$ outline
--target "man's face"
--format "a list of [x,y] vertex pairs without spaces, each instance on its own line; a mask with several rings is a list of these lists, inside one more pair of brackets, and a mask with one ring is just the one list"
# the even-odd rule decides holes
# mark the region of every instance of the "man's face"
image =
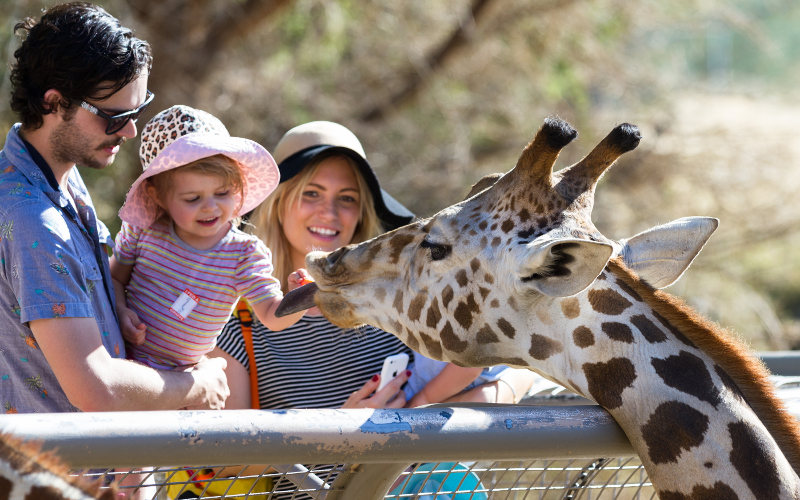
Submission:
[[[56,126],[50,136],[50,145],[56,162],[74,164],[92,168],[101,169],[111,164],[114,160],[121,144],[126,140],[135,137],[138,131],[135,122],[129,121],[121,130],[109,136],[105,132],[107,123],[105,119],[77,106],[73,106],[70,110],[60,110],[62,119]],[[144,74],[104,100],[86,99],[86,102],[110,115],[118,114],[138,107],[145,101],[148,75]]]

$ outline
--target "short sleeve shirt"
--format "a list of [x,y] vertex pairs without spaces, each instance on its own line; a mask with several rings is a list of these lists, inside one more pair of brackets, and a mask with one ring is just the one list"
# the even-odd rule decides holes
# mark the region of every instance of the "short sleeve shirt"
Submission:
[[211,249],[199,250],[185,244],[175,232],[173,225],[158,222],[145,229],[124,223],[116,239],[115,256],[120,263],[133,266],[127,289],[127,304],[147,326],[144,344],[129,347],[130,357],[155,368],[172,368],[196,363],[216,345],[216,340],[239,297],[244,297],[252,304],[281,295],[280,282],[274,278],[270,252],[260,239],[233,228]]
[[68,317],[95,318],[101,335],[103,344],[112,357],[125,357],[125,351],[115,312],[112,285],[108,264],[108,250],[114,245],[106,226],[98,220],[90,197],[78,170],[74,167],[68,177],[69,193],[75,203],[76,211],[63,191],[53,187],[33,159],[26,143],[20,137],[18,123],[8,133],[4,147],[0,154],[0,404],[5,413],[78,411],[68,400],[40,349],[28,325],[31,320]]

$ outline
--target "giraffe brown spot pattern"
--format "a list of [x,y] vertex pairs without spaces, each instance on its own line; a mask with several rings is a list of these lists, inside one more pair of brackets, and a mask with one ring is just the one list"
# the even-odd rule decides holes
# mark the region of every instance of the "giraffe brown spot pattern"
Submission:
[[499,338],[492,328],[485,324],[478,332],[476,336],[476,341],[480,344],[484,344],[495,343],[499,342]]
[[399,261],[399,257],[403,249],[408,245],[414,241],[414,234],[407,234],[397,233],[393,237],[388,239],[390,250],[389,258],[390,262],[395,264]]
[[405,342],[408,346],[408,347],[415,351],[420,351],[420,347],[419,340],[411,332],[406,329],[401,328],[396,330],[398,332],[406,331]]
[[601,327],[602,331],[610,338],[613,340],[626,343],[633,343],[634,341],[633,335],[630,327],[626,324],[618,322],[602,322]]
[[766,447],[750,424],[743,422],[729,423],[728,428],[732,442],[732,449],[730,455],[731,462],[750,489],[755,497],[759,499],[779,498],[779,480],[774,456],[768,452]]
[[469,344],[468,342],[459,338],[454,332],[450,322],[447,320],[440,333],[440,338],[442,342],[442,346],[446,349],[453,352],[458,353],[464,352]]
[[658,343],[666,341],[666,334],[644,315],[635,315],[631,317],[630,321],[639,331],[648,342],[653,343]]
[[576,346],[583,348],[589,347],[593,345],[595,341],[594,336],[592,332],[588,327],[584,326],[578,326],[573,332],[573,340]]
[[480,262],[477,258],[473,258],[470,263],[470,268],[474,275],[480,268]]
[[403,291],[398,289],[395,294],[393,302],[393,307],[397,312],[402,314],[404,312],[403,301]]
[[449,285],[446,285],[442,292],[442,301],[443,307],[447,308],[449,304],[452,300],[454,296],[453,288]]
[[580,307],[578,299],[574,297],[569,297],[562,300],[560,305],[562,312],[567,319],[573,319],[579,316],[580,312]]
[[512,324],[505,319],[501,317],[496,323],[501,332],[507,337],[511,339],[515,338],[516,330]]
[[723,384],[731,393],[733,395],[742,402],[745,402],[745,399],[740,389],[734,380],[722,368],[715,364],[714,369],[715,373],[717,374]]
[[618,315],[633,304],[615,290],[606,288],[607,289],[593,289],[588,291],[588,300],[593,309],[598,312],[609,315]]
[[616,283],[618,287],[637,302],[641,302],[642,300],[641,296],[632,288],[622,280],[617,280]]
[[0,477],[0,499],[7,499],[13,486],[10,480],[4,477]]
[[472,293],[465,300],[458,303],[453,315],[457,322],[465,329],[469,329],[472,324],[473,318],[473,313],[476,313],[480,311]]
[[615,316],[621,313],[632,305],[630,301],[624,297],[618,292],[609,288],[604,288],[599,290],[589,290],[588,298],[591,305],[594,310],[600,313]]
[[673,355],[663,359],[652,358],[651,363],[658,375],[668,386],[707,402],[716,408],[720,401],[720,390],[715,386],[710,373],[702,359],[697,356],[686,351],[682,351],[677,355]]
[[463,288],[467,285],[469,281],[467,275],[466,270],[462,269],[456,273],[455,277],[457,282],[459,286]]
[[416,321],[420,319],[422,310],[426,303],[428,299],[427,291],[423,290],[414,297],[411,301],[409,305],[408,312],[408,316],[412,321]]
[[695,344],[692,342],[681,332],[662,316],[656,312],[653,312],[654,317],[666,327],[672,334],[674,336],[683,343],[690,347],[696,348]]
[[435,328],[441,318],[441,313],[438,304],[438,299],[434,297],[427,311],[426,320],[426,326],[431,328]]
[[642,436],[648,448],[649,457],[653,463],[658,464],[676,462],[683,449],[688,450],[701,444],[709,426],[709,417],[703,413],[687,404],[677,401],[669,401],[660,404],[650,416],[647,423],[641,427]]
[[442,348],[439,342],[430,336],[422,332],[419,332],[420,339],[421,339],[428,352],[428,356],[435,359],[440,359],[442,355]]
[[627,388],[632,386],[637,376],[635,367],[629,359],[619,357],[611,359],[607,362],[585,363],[582,368],[587,380],[589,393],[596,402],[607,409],[615,409],[622,405],[622,392]]
[[540,360],[544,360],[557,353],[563,351],[563,347],[561,343],[547,337],[533,333],[531,336],[531,346],[528,353],[535,359]]
[[40,486],[32,486],[24,498],[24,500],[62,500],[64,497],[59,490],[52,486]]
[[686,495],[679,492],[669,491],[662,491],[658,493],[661,500],[739,500],[739,497],[731,487],[717,480],[712,487],[707,487],[703,485],[695,485],[690,493]]

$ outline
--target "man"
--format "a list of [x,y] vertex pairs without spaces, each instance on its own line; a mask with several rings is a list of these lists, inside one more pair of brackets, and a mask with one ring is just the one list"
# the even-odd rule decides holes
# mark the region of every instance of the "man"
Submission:
[[101,8],[87,3],[69,3],[48,9],[38,22],[28,17],[14,28],[28,34],[15,52],[12,70],[12,108],[22,120],[11,128],[0,156],[0,399],[6,412],[39,412],[177,409],[183,407],[222,409],[229,392],[224,374],[224,361],[206,360],[187,372],[159,371],[125,360],[125,350],[115,311],[114,296],[108,265],[108,251],[114,243],[105,225],[96,219],[93,204],[75,164],[101,170],[112,163],[121,144],[137,135],[136,120],[153,98],[146,85],[152,60],[149,46]]

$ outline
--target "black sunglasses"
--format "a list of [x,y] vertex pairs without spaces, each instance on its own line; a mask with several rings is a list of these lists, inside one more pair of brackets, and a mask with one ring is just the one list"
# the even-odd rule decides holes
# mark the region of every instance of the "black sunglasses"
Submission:
[[144,112],[154,98],[154,94],[147,89],[146,99],[140,106],[135,109],[127,111],[114,115],[110,115],[102,111],[96,107],[84,101],[80,101],[80,106],[84,109],[106,120],[107,124],[105,132],[108,136],[116,133],[120,130],[125,127],[129,120],[136,122],[142,112]]

